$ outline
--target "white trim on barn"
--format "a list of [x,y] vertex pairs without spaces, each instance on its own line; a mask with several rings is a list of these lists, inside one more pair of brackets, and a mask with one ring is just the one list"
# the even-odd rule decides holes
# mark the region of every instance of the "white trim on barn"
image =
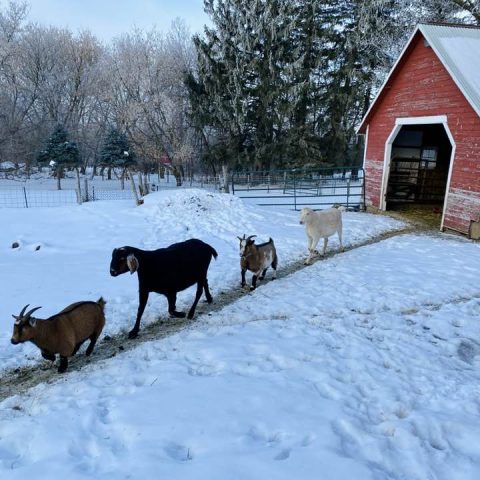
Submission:
[[367,149],[368,139],[369,125],[367,125],[365,136],[364,146],[363,161],[363,168],[365,171],[366,163]]
[[452,149],[449,163],[449,167],[441,222],[440,229],[443,230],[444,219],[450,185],[451,178],[455,156],[456,144],[448,126],[448,120],[446,115],[441,115],[437,116],[400,117],[396,118],[395,125],[392,130],[385,143],[384,154],[384,162],[381,188],[380,195],[380,210],[386,211],[386,199],[389,176],[390,172],[392,145],[400,129],[405,125],[415,125],[438,124],[442,124],[451,144]]

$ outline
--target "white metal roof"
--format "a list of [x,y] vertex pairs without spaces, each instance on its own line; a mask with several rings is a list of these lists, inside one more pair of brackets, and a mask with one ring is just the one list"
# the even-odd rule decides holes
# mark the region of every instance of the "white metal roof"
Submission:
[[362,128],[371,111],[407,49],[417,32],[421,32],[471,106],[480,117],[480,28],[456,25],[419,24],[416,28],[376,96],[356,132]]

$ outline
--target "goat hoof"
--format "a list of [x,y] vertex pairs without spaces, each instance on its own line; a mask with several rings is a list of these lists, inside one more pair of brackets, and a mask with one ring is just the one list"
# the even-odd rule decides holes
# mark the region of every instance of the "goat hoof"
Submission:
[[57,371],[59,373],[65,373],[67,369],[67,367],[62,367],[60,366]]
[[250,286],[250,291],[252,291],[256,289],[256,287],[252,286]]
[[135,339],[138,335],[138,331],[136,330],[131,330],[128,335],[128,338],[131,339]]
[[186,316],[185,312],[184,312],[172,311],[174,312],[169,312],[172,317],[177,318],[185,318]]

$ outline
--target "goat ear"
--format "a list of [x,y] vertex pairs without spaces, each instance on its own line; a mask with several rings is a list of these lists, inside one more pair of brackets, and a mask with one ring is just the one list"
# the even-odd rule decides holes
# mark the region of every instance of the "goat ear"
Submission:
[[13,313],[12,316],[15,320],[15,324],[17,325],[20,324],[21,320],[21,317],[14,315]]
[[35,327],[37,320],[36,318],[30,317],[28,320],[28,322],[31,327]]
[[135,254],[131,254],[127,256],[127,265],[129,269],[131,274],[135,273],[137,271],[139,264],[137,258],[133,255]]

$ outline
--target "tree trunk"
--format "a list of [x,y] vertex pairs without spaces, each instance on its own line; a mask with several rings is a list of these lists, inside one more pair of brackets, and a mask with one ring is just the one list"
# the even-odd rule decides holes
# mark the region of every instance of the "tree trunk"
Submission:
[[126,169],[125,167],[122,171],[120,180],[121,184],[121,189],[124,190],[125,188],[125,177]]
[[182,175],[180,169],[176,166],[174,166],[173,169],[173,173],[175,177],[176,181],[176,186],[178,187],[182,186]]
[[149,187],[148,174],[144,174],[143,182],[144,190],[144,195],[147,195],[149,192]]
[[57,190],[61,190],[61,181],[62,171],[63,171],[62,167],[58,166],[56,170],[57,182]]
[[230,193],[229,190],[228,168],[229,167],[225,164],[223,164],[222,167],[222,173],[223,187],[224,193]]
[[138,195],[134,181],[133,176],[130,171],[129,174],[131,186],[132,192],[134,194],[135,202],[136,200],[136,205],[140,205],[141,203],[139,199]]
[[82,204],[82,195],[80,177],[80,173],[78,167],[75,167],[77,182],[77,200],[79,204]]

